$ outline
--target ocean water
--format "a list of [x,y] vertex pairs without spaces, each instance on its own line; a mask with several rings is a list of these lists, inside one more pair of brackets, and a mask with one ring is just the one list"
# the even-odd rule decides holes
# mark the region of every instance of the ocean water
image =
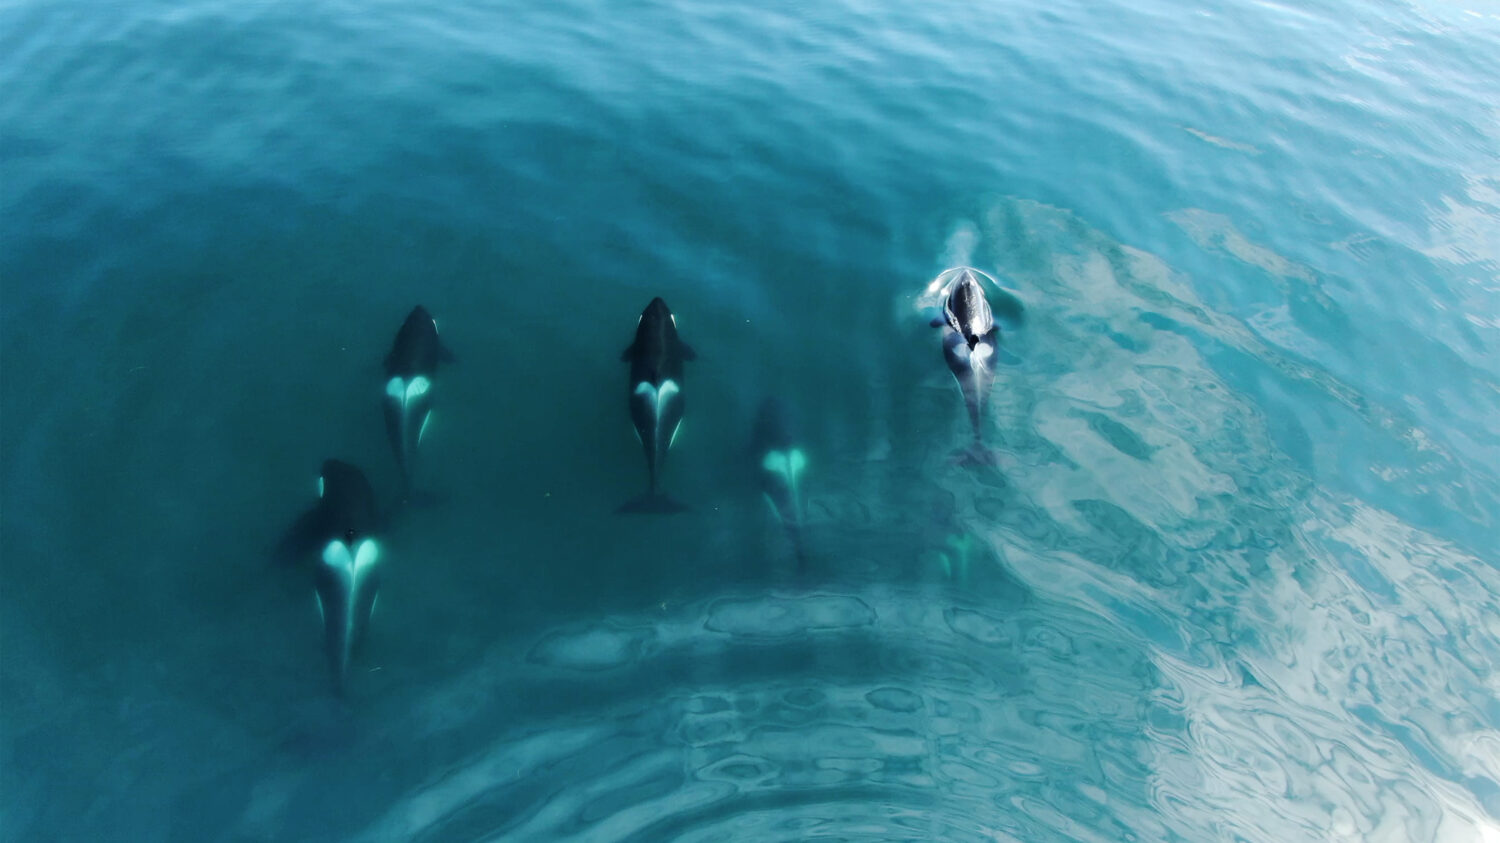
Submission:
[[[4,840],[511,840],[1500,841],[1500,9],[1486,0],[1139,3],[604,2],[289,2],[12,0],[0,5],[0,830]],[[309,576],[269,561],[277,536],[312,502],[322,459],[350,459],[389,497],[399,477],[381,422],[382,359],[409,308],[428,306],[459,361],[441,371],[421,479],[441,500],[405,512],[386,528],[382,599],[343,700],[331,695]],[[614,514],[646,485],[619,359],[643,306],[660,294],[698,354],[683,379],[686,414],[664,481],[693,510],[666,518]],[[923,306],[928,281],[954,264],[990,272],[1023,303],[983,426],[990,461],[960,459],[969,423]],[[755,407],[773,394],[797,411],[809,460],[804,569],[761,499],[746,451]]]

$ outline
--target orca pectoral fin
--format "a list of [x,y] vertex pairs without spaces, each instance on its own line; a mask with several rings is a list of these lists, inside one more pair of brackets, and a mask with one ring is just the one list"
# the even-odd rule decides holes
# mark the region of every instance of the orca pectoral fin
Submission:
[[635,344],[633,340],[632,343],[625,348],[620,357],[621,361],[628,362],[632,359],[635,348]]
[[443,343],[439,342],[438,347],[438,355],[441,362],[453,364],[459,361],[449,348]]
[[313,508],[298,517],[279,539],[272,553],[273,560],[277,565],[289,567],[306,560],[320,544],[323,525],[322,512],[320,508]]
[[942,328],[946,323],[946,319],[941,316],[932,318],[929,322],[929,327],[934,328]]
[[693,361],[697,359],[697,355],[694,349],[686,343],[679,340],[678,344],[680,353],[683,359],[687,361]]
[[622,505],[616,510],[616,514],[672,514],[687,511],[687,506],[663,494],[657,493],[648,493]]

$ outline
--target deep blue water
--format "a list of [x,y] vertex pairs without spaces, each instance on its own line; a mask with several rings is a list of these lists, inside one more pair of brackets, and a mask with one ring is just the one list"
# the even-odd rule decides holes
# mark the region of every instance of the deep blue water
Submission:
[[[1500,9],[1476,2],[948,3],[400,3],[14,0],[0,10],[0,837],[16,839],[1332,841],[1500,841]],[[330,696],[309,577],[268,561],[277,536],[314,499],[319,462],[334,455],[359,463],[384,495],[398,482],[381,419],[382,360],[408,309],[431,308],[459,362],[441,373],[424,480],[445,498],[389,525],[380,605],[344,701]],[[1025,304],[984,422],[993,464],[955,459],[969,424],[923,307],[927,282],[955,263],[991,272]],[[687,414],[665,483],[694,509],[669,518],[614,515],[646,482],[619,360],[643,305],[663,295],[698,354],[684,380]],[[754,407],[773,393],[798,410],[809,454],[805,573],[758,495],[745,453]]]

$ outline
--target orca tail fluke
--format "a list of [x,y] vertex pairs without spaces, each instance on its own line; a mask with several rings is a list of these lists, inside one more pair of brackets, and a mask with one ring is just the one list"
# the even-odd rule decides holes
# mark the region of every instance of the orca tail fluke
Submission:
[[617,514],[672,514],[686,511],[689,507],[666,495],[652,491],[625,503],[615,510]]

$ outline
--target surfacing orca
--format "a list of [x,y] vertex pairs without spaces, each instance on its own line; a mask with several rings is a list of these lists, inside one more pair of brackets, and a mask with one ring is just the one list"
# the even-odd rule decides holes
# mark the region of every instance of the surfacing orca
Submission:
[[678,337],[675,317],[662,299],[658,297],[653,299],[640,316],[634,340],[622,355],[622,360],[629,362],[628,401],[632,422],[643,447],[648,467],[649,487],[647,494],[621,506],[618,511],[629,513],[656,512],[676,512],[685,509],[683,505],[658,492],[658,480],[664,459],[680,427],[684,409],[682,390],[684,361],[696,359],[696,353]]
[[454,358],[440,340],[436,321],[425,308],[418,305],[409,314],[397,334],[392,349],[384,361],[387,378],[384,401],[384,412],[387,430],[402,476],[402,500],[412,493],[414,471],[419,445],[432,416],[432,388],[439,362],[449,362]]
[[758,468],[761,490],[774,516],[780,521],[787,533],[800,566],[804,563],[800,533],[807,512],[802,479],[807,465],[806,453],[796,436],[791,411],[781,399],[771,397],[763,401],[757,415],[752,436],[752,454]]
[[974,272],[968,268],[961,268],[948,288],[941,317],[932,321],[935,327],[942,327],[942,345],[945,362],[957,381],[966,404],[977,444],[981,438],[981,420],[995,376],[995,367],[998,362],[999,329],[996,325],[990,305]]

